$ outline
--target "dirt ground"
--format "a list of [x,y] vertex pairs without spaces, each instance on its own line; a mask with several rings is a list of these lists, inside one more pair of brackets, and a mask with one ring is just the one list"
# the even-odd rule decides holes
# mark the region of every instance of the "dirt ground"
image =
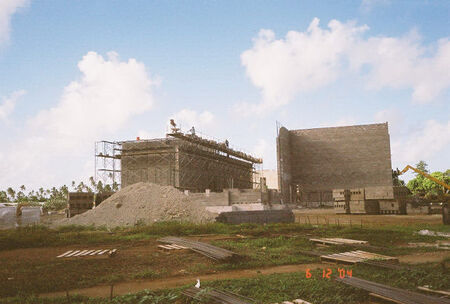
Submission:
[[308,224],[317,224],[324,225],[322,224],[337,225],[353,225],[357,226],[374,225],[398,225],[421,224],[442,224],[442,216],[439,214],[426,215],[428,214],[402,215],[367,215],[349,214],[351,215],[343,214],[336,214],[332,208],[328,209],[320,208],[322,209],[308,209],[299,209],[293,210],[296,222]]
[[[27,285],[26,282],[44,282],[49,285],[44,285],[40,288],[41,292],[40,296],[47,297],[65,296],[67,289],[70,294],[78,294],[95,297],[108,297],[110,292],[110,283],[104,273],[109,273],[114,276],[122,276],[120,282],[114,283],[114,295],[120,295],[145,289],[153,290],[177,287],[191,283],[195,284],[197,277],[202,281],[241,278],[247,278],[276,273],[287,273],[304,271],[308,268],[312,269],[330,267],[330,264],[308,264],[288,265],[247,269],[217,271],[213,266],[214,262],[207,258],[189,250],[181,250],[161,251],[158,247],[155,238],[126,245],[119,243],[113,245],[85,246],[78,245],[49,248],[35,248],[0,251],[0,261],[8,261],[7,267],[0,271],[0,281],[7,283],[2,288],[7,288],[16,285]],[[69,250],[82,249],[111,249],[114,248],[120,249],[115,257],[83,258],[57,258],[55,257]],[[439,262],[450,256],[450,251],[438,251],[399,256],[400,262],[414,264],[432,262]],[[73,289],[60,283],[68,277],[77,280],[82,280],[86,277],[92,278],[97,276],[104,279],[98,281],[94,287],[79,288]],[[196,240],[206,241],[235,238],[240,236],[208,235],[198,235],[189,237]],[[50,286],[54,289],[55,285],[59,284],[59,292],[45,292],[46,286]],[[22,272],[15,272],[15,265],[21,265]],[[30,271],[22,271],[25,263]],[[134,277],[135,273],[142,273],[142,277]]]
[[[179,287],[191,283],[195,286],[197,278],[201,281],[207,281],[228,279],[249,278],[261,275],[288,273],[304,271],[307,269],[326,268],[331,266],[324,264],[304,264],[302,265],[286,265],[266,268],[229,271],[224,271],[219,273],[211,274],[191,275],[172,277],[164,279],[135,281],[118,283],[114,285],[114,295],[121,295],[141,291],[145,289],[154,290]],[[80,289],[75,289],[70,291],[71,294],[76,294],[94,297],[108,297],[110,293],[110,286],[106,285],[101,285],[93,287]],[[54,292],[48,293],[40,294],[41,297],[58,297],[65,296],[66,292]]]

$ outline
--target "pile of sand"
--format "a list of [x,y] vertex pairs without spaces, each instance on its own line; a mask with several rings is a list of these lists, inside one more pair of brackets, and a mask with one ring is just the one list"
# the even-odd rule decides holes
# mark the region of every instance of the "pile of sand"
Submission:
[[82,214],[61,221],[56,225],[89,225],[113,227],[120,226],[133,226],[139,223],[147,224],[164,221],[179,221],[199,223],[209,222],[214,220],[215,214],[206,211],[205,207],[199,203],[193,201],[183,193],[171,186],[162,186],[150,183],[145,183],[141,182],[129,186],[122,189],[104,201],[97,207]]

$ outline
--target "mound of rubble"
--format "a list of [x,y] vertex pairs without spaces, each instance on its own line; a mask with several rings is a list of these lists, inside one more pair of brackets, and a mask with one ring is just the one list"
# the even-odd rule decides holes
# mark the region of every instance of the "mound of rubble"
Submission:
[[202,223],[213,221],[216,215],[207,211],[204,206],[199,203],[192,200],[182,192],[171,186],[163,186],[150,183],[141,182],[129,186],[122,189],[104,201],[97,207],[84,213],[80,214],[68,219],[61,220],[57,225],[89,225],[113,227],[122,226],[133,226],[137,224],[148,224],[156,222],[171,221]]

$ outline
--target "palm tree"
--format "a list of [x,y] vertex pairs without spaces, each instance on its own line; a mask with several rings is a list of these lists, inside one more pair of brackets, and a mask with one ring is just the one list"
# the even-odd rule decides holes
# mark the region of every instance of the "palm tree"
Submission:
[[10,198],[10,201],[15,201],[15,193],[14,188],[13,190],[10,186],[8,189],[7,187],[7,192]]

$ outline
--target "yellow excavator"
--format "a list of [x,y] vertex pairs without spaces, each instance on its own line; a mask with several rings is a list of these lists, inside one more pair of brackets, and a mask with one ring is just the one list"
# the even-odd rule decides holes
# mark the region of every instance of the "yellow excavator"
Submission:
[[[403,174],[409,170],[410,169],[423,176],[433,181],[447,189],[447,192],[450,192],[450,185],[449,185],[442,181],[420,170],[409,165],[407,165],[403,170],[399,172],[399,175]],[[446,225],[450,225],[450,206],[446,203],[444,203],[442,207],[442,212],[443,224]]]
[[420,170],[409,165],[407,165],[403,170],[399,172],[399,175],[401,175],[408,171],[410,169],[423,176],[433,181],[442,186],[450,192],[450,185],[449,185],[442,181]]

